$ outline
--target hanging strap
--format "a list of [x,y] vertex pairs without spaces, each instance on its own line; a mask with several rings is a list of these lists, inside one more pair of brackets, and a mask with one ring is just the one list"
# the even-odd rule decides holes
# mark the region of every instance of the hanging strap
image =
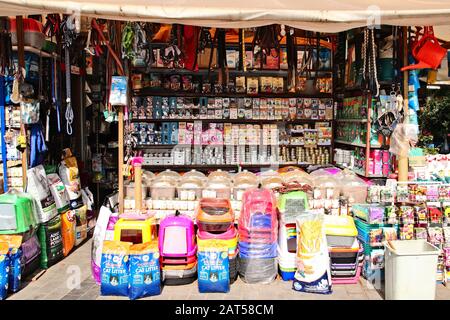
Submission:
[[69,47],[65,47],[65,69],[66,91],[66,110],[65,114],[66,122],[66,130],[68,135],[72,135],[73,131],[72,129],[73,117],[74,119],[73,109],[71,103],[71,81],[70,60]]

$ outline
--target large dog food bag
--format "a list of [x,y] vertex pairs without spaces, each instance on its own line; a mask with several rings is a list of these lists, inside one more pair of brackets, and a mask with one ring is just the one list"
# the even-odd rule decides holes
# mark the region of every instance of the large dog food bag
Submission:
[[40,165],[27,170],[27,192],[33,196],[36,200],[37,204],[37,209],[39,221],[40,223],[44,223],[50,220],[58,214],[55,202],[48,185],[48,182],[44,167]]
[[76,229],[76,225],[75,210],[68,210],[61,214],[61,229],[63,248],[63,256],[67,256],[74,247],[75,245]]
[[41,268],[45,269],[53,265],[59,261],[63,258],[63,249],[61,229],[61,217],[58,215],[51,220],[39,226],[38,235],[41,247],[41,257],[40,261],[41,265]]
[[8,281],[9,287],[9,291],[14,293],[19,291],[20,287],[21,275],[21,264],[22,252],[21,248],[22,242],[22,236],[18,235],[0,235],[0,242],[8,243],[8,249],[9,249],[8,253],[10,266],[9,270]]
[[49,173],[51,174],[47,174],[48,185],[55,202],[56,207],[59,213],[66,212],[70,207],[69,197],[66,191],[65,185],[63,183],[58,174],[54,173]]
[[114,241],[104,241],[103,247],[101,265],[101,295],[106,296],[112,295],[121,296],[128,296],[129,278],[129,253],[132,243],[128,242]]
[[297,217],[296,221],[297,227],[297,270],[294,277],[293,289],[297,291],[312,293],[327,294],[332,293],[330,267],[330,263],[324,226],[324,217],[322,212],[310,211]]
[[227,245],[220,241],[212,240],[206,240],[198,248],[198,287],[200,293],[215,292],[222,292],[227,293],[230,289],[229,264],[228,249]]
[[155,241],[141,244],[132,245],[130,248],[130,277],[129,298],[132,300],[149,296],[158,295],[161,293],[161,281],[159,259],[159,254],[158,243]]
[[8,254],[9,248],[8,243],[4,242],[0,242],[0,300],[4,300],[6,298],[8,291],[8,285],[9,285],[8,281],[10,264]]

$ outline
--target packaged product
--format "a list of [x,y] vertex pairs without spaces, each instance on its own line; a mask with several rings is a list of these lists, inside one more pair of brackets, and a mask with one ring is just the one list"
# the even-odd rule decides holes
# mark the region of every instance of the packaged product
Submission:
[[59,261],[63,258],[63,250],[61,230],[61,217],[58,215],[49,221],[40,225],[38,232],[38,235],[41,248],[41,258],[40,260],[41,268],[46,269]]
[[439,247],[443,244],[444,240],[443,235],[443,229],[440,227],[428,227],[428,242],[438,247]]
[[396,206],[394,205],[393,205],[385,208],[385,211],[387,219],[387,223],[390,224],[398,224],[398,217],[397,215],[398,211]]
[[156,242],[149,242],[141,244],[135,244],[130,247],[130,276],[129,283],[130,281],[128,296],[132,300],[149,296],[158,295],[161,293],[161,277],[159,261],[159,254],[158,243]]
[[14,293],[19,291],[20,287],[21,279],[21,264],[22,252],[21,248],[22,242],[22,236],[18,235],[0,235],[0,241],[8,244],[9,267],[8,282],[9,291]]
[[230,289],[229,258],[227,245],[222,242],[224,241],[212,240],[204,240],[198,248],[198,287],[200,293],[215,292],[222,292],[227,293]]
[[383,232],[383,239],[384,241],[388,241],[397,240],[397,232],[396,228],[390,227],[384,227],[382,228]]
[[417,219],[417,222],[420,224],[426,224],[427,222],[427,206],[425,205],[417,205],[419,206],[415,206],[415,211]]
[[9,283],[8,279],[9,275],[9,271],[10,265],[8,254],[9,248],[8,243],[4,242],[0,242],[0,300],[4,300],[6,298],[8,290]]
[[68,255],[75,245],[76,226],[75,213],[73,210],[68,210],[61,214],[61,231],[63,247],[63,255],[66,256]]
[[75,240],[75,246],[77,246],[83,242],[87,237],[87,208],[85,205],[73,211],[75,211],[76,226],[75,229],[76,230],[75,235],[76,233]]
[[329,257],[326,237],[324,227],[324,218],[323,213],[317,212],[308,212],[308,213],[298,216],[296,220],[297,228],[297,270],[294,277],[293,290],[311,293],[329,294],[332,293],[330,266],[330,261]]
[[129,253],[132,243],[128,242],[112,241],[105,241],[103,245],[101,264],[101,295],[106,296],[112,295],[123,296],[128,296],[129,278]]
[[68,210],[70,205],[69,200],[69,198],[64,185],[58,174],[54,173],[49,173],[51,174],[47,174],[47,178],[50,191],[55,201],[55,204],[58,211],[60,213],[64,212]]
[[408,206],[400,206],[400,211],[401,219],[403,224],[414,224],[415,220],[414,221],[415,213],[414,207]]
[[427,231],[427,229],[422,227],[418,227],[414,228],[414,237],[416,240],[421,239],[427,240],[428,236]]
[[400,240],[412,240],[414,235],[414,225],[412,224],[405,224],[407,225],[403,225],[400,229]]
[[56,216],[58,212],[52,195],[49,188],[47,178],[44,167],[40,165],[27,170],[27,193],[31,194],[35,198],[37,205],[37,210],[39,221],[40,223],[44,223]]
[[81,185],[79,176],[79,172],[76,159],[71,153],[70,149],[66,149],[62,152],[64,153],[64,158],[61,162],[59,168],[59,175],[61,179],[65,186],[67,193],[69,197],[71,208],[75,209],[76,208],[82,205],[81,192]]

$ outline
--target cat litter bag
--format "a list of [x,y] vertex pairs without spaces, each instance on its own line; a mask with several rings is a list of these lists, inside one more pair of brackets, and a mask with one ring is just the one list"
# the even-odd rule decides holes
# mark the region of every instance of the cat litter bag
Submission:
[[131,300],[133,300],[149,296],[158,295],[161,293],[161,275],[159,261],[159,254],[158,243],[156,241],[140,244],[135,244],[130,247],[130,283],[128,295]]
[[106,296],[128,296],[129,282],[129,253],[132,243],[128,242],[114,241],[105,241],[103,245],[101,264],[101,295]]
[[46,269],[53,265],[59,261],[63,258],[63,248],[61,228],[61,217],[58,215],[51,220],[39,226],[38,235],[41,247],[41,257],[40,262],[41,268]]
[[21,264],[22,252],[21,248],[22,242],[22,236],[18,235],[0,235],[0,242],[4,242],[8,244],[9,268],[9,273],[8,277],[9,291],[13,293],[17,292],[20,288],[21,274]]
[[9,248],[8,243],[4,242],[0,242],[0,300],[2,300],[6,299],[9,283],[8,281],[10,264],[8,254]]
[[293,289],[297,291],[322,294],[332,294],[330,266],[330,262],[324,226],[324,216],[322,212],[311,211],[297,217],[296,221],[297,225],[297,270],[294,277]]
[[48,185],[48,182],[44,167],[40,165],[27,170],[27,193],[31,194],[35,199],[37,203],[37,209],[39,221],[40,223],[44,223],[50,220],[55,217],[58,213],[55,202]]
[[229,264],[228,247],[219,241],[215,240],[209,240],[203,242],[198,248],[198,287],[200,293],[217,292],[221,292],[225,293],[229,292],[230,288]]

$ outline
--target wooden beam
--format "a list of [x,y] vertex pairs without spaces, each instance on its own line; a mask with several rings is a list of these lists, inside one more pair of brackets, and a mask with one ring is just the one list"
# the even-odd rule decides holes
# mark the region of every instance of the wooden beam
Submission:
[[124,114],[123,107],[119,107],[118,110],[118,182],[119,196],[118,194],[119,200],[119,214],[122,214],[124,210],[124,177],[123,173],[124,151]]
[[[403,88],[404,108],[404,112],[405,118],[404,123],[408,123],[409,119],[408,110],[409,112],[408,106],[409,78],[408,80],[409,75],[409,71],[407,70],[403,72]],[[408,181],[408,174],[409,170],[408,163],[408,156],[404,157],[400,157],[398,160],[398,181]],[[408,27],[402,27],[402,36],[403,46],[402,44],[403,52],[403,64],[404,66],[408,65]]]
[[[18,59],[18,69],[21,70],[25,67],[24,39],[23,16],[16,16],[16,31],[17,37]],[[22,169],[23,191],[26,191],[27,181],[28,155],[26,146],[21,156],[22,164]],[[20,132],[22,136],[24,136],[27,142],[27,130],[25,124],[23,124],[21,119],[20,128]]]

